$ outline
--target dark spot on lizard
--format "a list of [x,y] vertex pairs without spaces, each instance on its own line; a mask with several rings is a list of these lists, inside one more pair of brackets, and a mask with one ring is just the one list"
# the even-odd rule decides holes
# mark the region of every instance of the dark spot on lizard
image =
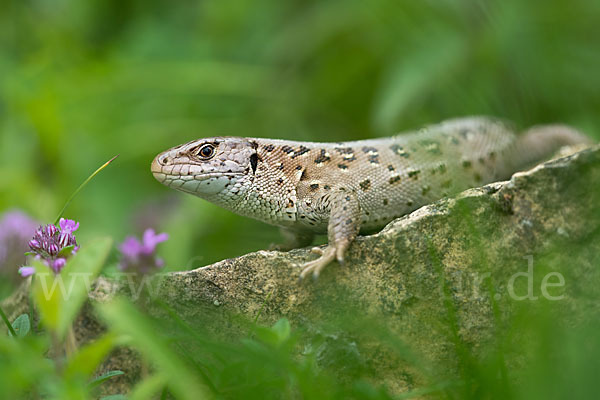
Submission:
[[327,154],[326,150],[325,149],[321,149],[320,151],[320,155],[313,161],[318,164],[326,162],[331,160],[331,159]]
[[412,171],[408,171],[408,177],[413,179],[416,180],[418,179],[418,176],[420,172],[420,170],[410,170]]
[[400,181],[401,179],[401,177],[397,175],[395,176],[393,176],[389,178],[389,184],[393,184]]
[[386,206],[389,204],[389,200],[387,199],[383,199],[383,205]]
[[302,170],[302,166],[300,165],[298,165],[294,168],[297,170]]
[[292,152],[293,152],[293,150],[290,146],[286,145],[283,145],[285,146],[281,146],[283,147],[281,148],[284,153],[289,154]]
[[284,169],[284,165],[285,164],[281,163],[280,164],[278,167],[279,170],[283,170]]
[[379,164],[379,158],[378,154],[370,154],[368,157],[369,162],[372,164]]
[[429,139],[424,139],[426,140],[420,140],[418,143],[428,152],[435,155],[441,155],[442,153],[440,149],[440,145],[437,141]]
[[496,156],[496,153],[494,152],[490,152],[489,155],[490,160],[495,160]]
[[338,148],[334,148],[334,150],[341,154],[353,154],[354,151],[353,148],[349,147],[344,148],[336,147]]
[[345,205],[343,208],[343,211],[347,211],[347,207]]
[[447,172],[447,169],[445,164],[440,164],[438,168],[440,172],[440,174],[443,174]]
[[301,145],[298,150],[294,152],[294,154],[290,157],[293,159],[308,152],[309,152],[309,148],[306,147]]
[[480,174],[479,173],[475,173],[474,176],[475,181],[478,183],[480,183],[482,180],[482,178]]
[[484,164],[485,163],[485,159],[482,157],[481,156],[478,160],[480,164]]
[[348,225],[352,224],[352,219],[348,219],[345,221],[346,225]]
[[357,159],[356,158],[354,154],[355,153],[350,153],[352,154],[347,154],[343,156],[344,161],[351,162]]
[[265,151],[270,152],[272,152],[274,149],[274,145],[272,144],[268,144],[263,147]]
[[330,186],[328,185],[324,185],[324,189],[326,190],[330,190]]
[[393,152],[399,156],[406,158],[410,157],[409,156],[409,153],[405,151],[403,147],[397,144],[394,144],[389,147]]
[[366,191],[370,189],[371,185],[371,183],[369,179],[367,179],[359,183],[360,186],[363,191]]
[[350,201],[350,196],[346,196],[345,199],[346,201]]
[[306,171],[306,169],[304,169],[304,171],[303,169],[300,177],[299,180],[302,181],[306,180],[308,177]]
[[252,148],[255,150],[258,149],[259,146],[257,142],[255,141],[251,141],[250,143]]
[[423,186],[422,190],[422,194],[423,196],[427,195],[427,194],[431,189],[432,188],[428,185],[424,186]]
[[392,166],[391,164],[387,166],[388,170],[392,172],[395,171],[395,167],[394,169],[393,164]]
[[373,147],[370,147],[366,146],[361,148],[364,153],[371,153],[377,155],[378,153],[377,149]]
[[289,198],[287,208],[293,208],[294,206],[294,201],[290,199]]
[[310,189],[313,191],[317,190],[319,188],[319,184],[315,184],[317,183],[313,184],[310,184]]
[[406,205],[409,207],[412,207],[413,206],[413,202],[411,201],[407,201]]
[[339,169],[346,170],[348,167],[344,164],[339,164],[337,165]]
[[283,179],[281,178],[279,178],[278,181],[279,184],[282,184],[283,183]]
[[254,175],[256,172],[258,161],[258,157],[257,153],[254,153],[250,155],[250,162]]
[[462,166],[465,168],[470,168],[472,165],[471,161],[467,160],[465,160],[462,162]]

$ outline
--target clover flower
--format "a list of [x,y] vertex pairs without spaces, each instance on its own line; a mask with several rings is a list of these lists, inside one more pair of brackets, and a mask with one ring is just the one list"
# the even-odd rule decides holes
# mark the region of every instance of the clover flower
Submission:
[[22,264],[27,260],[23,253],[29,249],[27,245],[28,241],[34,233],[39,223],[24,213],[18,210],[4,212],[0,219],[0,270],[9,274],[16,274],[16,267]]
[[[36,230],[34,235],[28,244],[31,251],[29,254],[34,256],[35,259],[42,261],[57,274],[59,273],[66,264],[67,259],[76,253],[79,247],[73,234],[79,227],[79,223],[72,220],[61,218],[59,222],[59,228],[52,224],[41,226]],[[19,268],[19,273],[24,277],[31,275],[35,271],[33,267],[26,266]]]
[[155,255],[156,246],[160,243],[168,240],[168,234],[164,233],[156,234],[153,229],[146,229],[140,243],[139,239],[133,236],[128,236],[120,246],[119,248],[122,254],[121,260],[119,264],[119,269],[126,271],[128,270],[143,274],[147,274],[153,270],[164,267],[164,261]]

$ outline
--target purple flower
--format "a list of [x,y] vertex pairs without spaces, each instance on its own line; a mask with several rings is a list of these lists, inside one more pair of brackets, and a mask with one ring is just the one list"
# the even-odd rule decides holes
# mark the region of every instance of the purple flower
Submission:
[[35,270],[35,268],[33,267],[21,266],[18,271],[21,275],[22,277],[26,277],[34,274]]
[[79,223],[73,220],[69,220],[67,219],[61,218],[59,222],[59,225],[63,233],[71,233],[75,231],[79,228]]
[[129,235],[119,247],[122,257],[119,266],[120,270],[130,270],[144,274],[156,269],[161,268],[164,264],[163,260],[156,257],[155,253],[156,247],[159,243],[166,241],[169,235],[165,233],[156,234],[153,229],[145,229],[141,243],[137,238]]
[[6,212],[0,216],[0,272],[6,272],[9,276],[12,274],[16,275],[17,266],[21,265],[27,260],[23,253],[28,250],[28,241],[34,233],[39,223],[35,221],[23,212],[16,210]]
[[[36,230],[34,236],[29,242],[29,246],[36,259],[42,261],[57,274],[59,273],[66,264],[67,258],[76,253],[79,247],[73,234],[79,227],[79,223],[72,220],[61,218],[59,222],[60,229],[52,224],[41,226]],[[26,266],[19,269],[19,273],[23,276],[28,276],[34,273],[34,268]],[[71,250],[64,250],[72,246]]]

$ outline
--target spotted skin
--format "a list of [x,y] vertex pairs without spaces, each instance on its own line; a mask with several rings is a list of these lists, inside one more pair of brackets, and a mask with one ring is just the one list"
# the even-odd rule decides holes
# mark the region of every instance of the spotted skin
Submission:
[[[295,231],[296,239],[293,244],[308,244],[314,234],[328,233],[329,243],[325,250],[313,249],[322,256],[305,264],[300,276],[316,275],[333,260],[343,261],[345,252],[359,232],[368,232],[380,229],[393,219],[410,212],[421,206],[471,187],[507,178],[513,173],[545,158],[562,145],[585,142],[586,138],[571,128],[559,125],[535,127],[518,137],[505,122],[482,117],[451,120],[416,131],[388,138],[338,143],[300,142],[259,138],[219,137],[199,139],[173,148],[158,155],[152,163],[152,171],[156,179],[169,187],[198,196],[239,214],[282,227],[288,236]],[[212,149],[211,157],[206,156],[206,145]]]

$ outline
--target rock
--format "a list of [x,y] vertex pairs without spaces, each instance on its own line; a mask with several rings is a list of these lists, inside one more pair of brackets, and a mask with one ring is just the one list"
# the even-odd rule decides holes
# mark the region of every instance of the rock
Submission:
[[[304,329],[325,338],[316,352],[321,366],[338,372],[339,378],[348,379],[360,375],[375,383],[386,384],[393,393],[406,392],[457,374],[460,354],[465,351],[479,358],[486,357],[489,344],[517,308],[526,305],[531,312],[550,302],[567,315],[571,323],[577,324],[594,305],[587,302],[600,277],[596,262],[600,253],[600,189],[600,147],[596,146],[516,174],[510,180],[468,190],[453,198],[440,200],[392,222],[377,234],[358,238],[349,250],[344,267],[334,264],[327,267],[317,281],[298,281],[299,270],[292,265],[314,257],[307,248],[289,252],[259,251],[194,270],[166,274],[157,281],[154,294],[187,320],[220,335],[234,338],[244,331],[231,315],[241,315],[268,325],[283,317],[288,318],[293,327]],[[128,374],[116,381],[114,390],[125,390],[136,378],[141,370],[131,350],[120,349],[105,364],[102,370],[121,369]],[[78,342],[87,342],[102,330],[88,305],[76,324]],[[91,295],[92,302],[109,300],[117,284],[102,278]],[[26,306],[23,289],[2,304],[15,318]],[[534,278],[528,299],[528,273]],[[400,351],[395,343],[410,349]]]

